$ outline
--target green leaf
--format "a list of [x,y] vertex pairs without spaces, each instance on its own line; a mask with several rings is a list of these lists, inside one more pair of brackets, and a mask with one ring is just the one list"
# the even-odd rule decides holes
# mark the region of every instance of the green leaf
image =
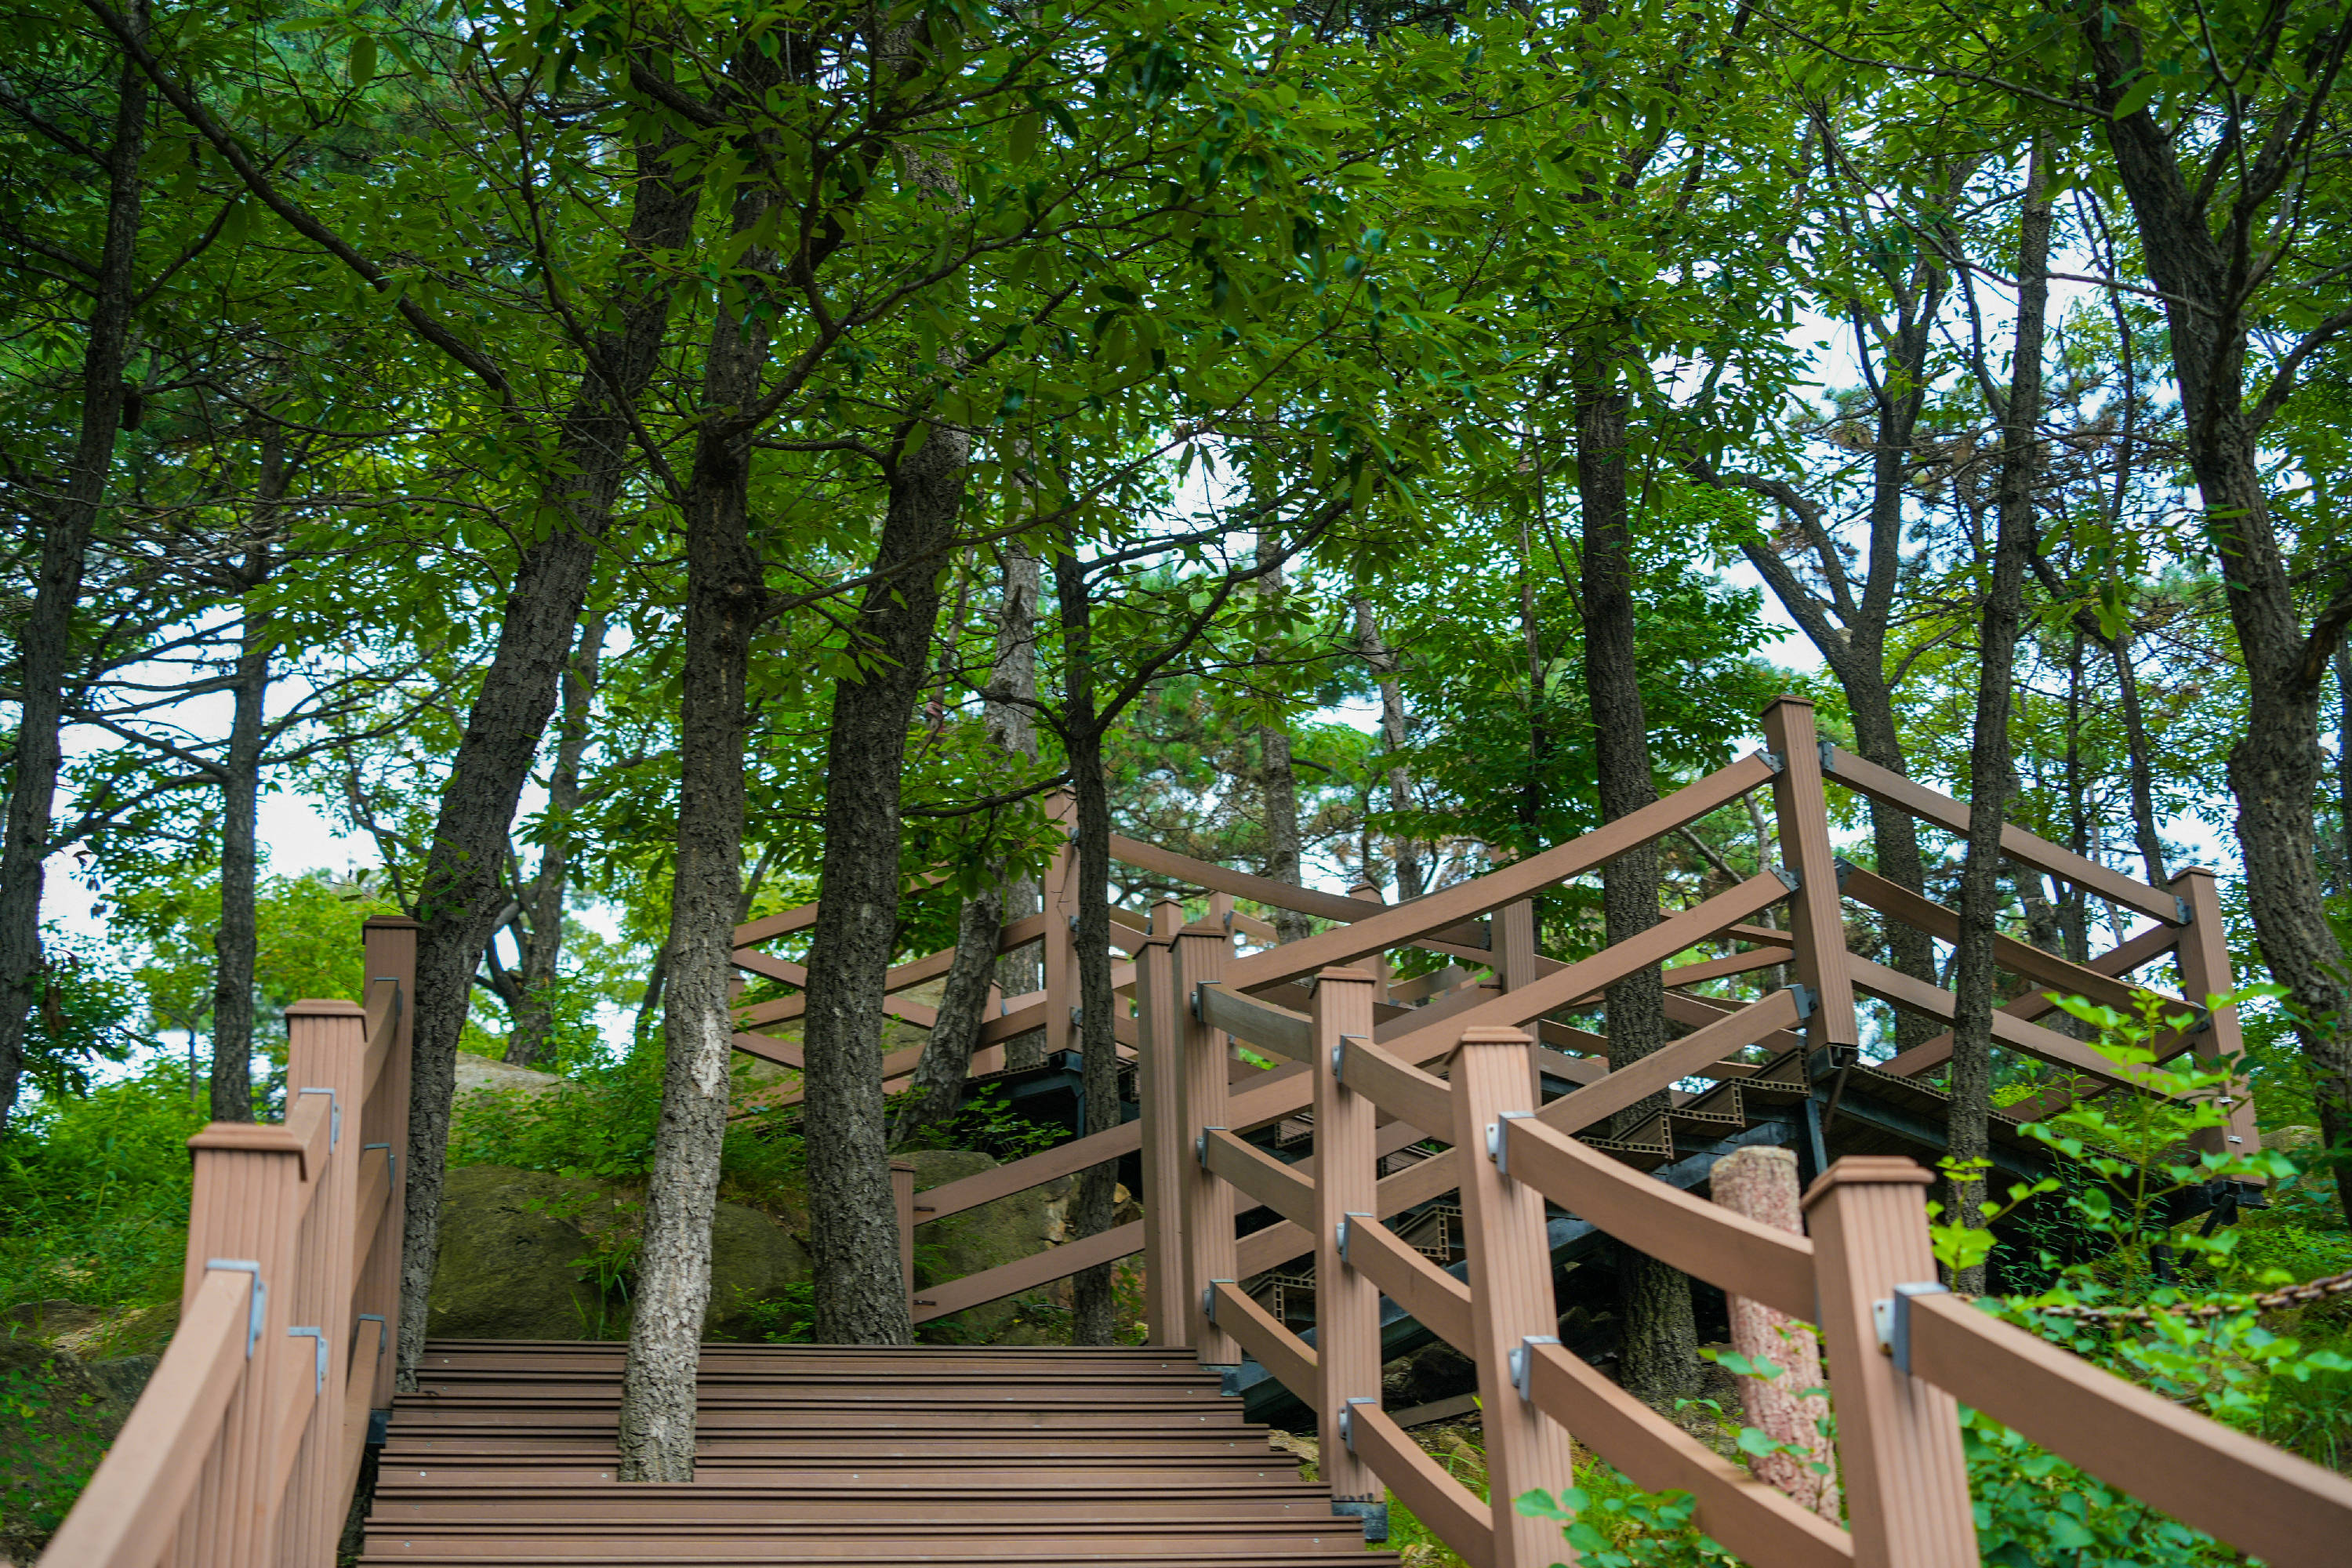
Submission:
[[362,33],[353,40],[349,52],[348,69],[351,83],[355,89],[365,85],[376,73],[378,59],[377,45],[373,36]]

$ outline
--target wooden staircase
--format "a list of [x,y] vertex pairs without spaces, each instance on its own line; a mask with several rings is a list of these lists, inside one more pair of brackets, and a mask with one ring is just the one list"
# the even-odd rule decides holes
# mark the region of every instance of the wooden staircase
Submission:
[[1180,1568],[1299,1563],[1341,1556],[1379,1568],[1395,1559],[1366,1555],[1358,1521],[1333,1516],[1327,1489],[1307,1484],[1187,1352],[1154,1350],[956,1347],[891,1349],[728,1344],[706,1346],[701,1361],[698,1479],[688,1484],[623,1485],[613,1479],[623,1345],[550,1342],[437,1342],[427,1347],[417,1393],[395,1400],[362,1563],[411,1565],[638,1563],[862,1565],[956,1563]]

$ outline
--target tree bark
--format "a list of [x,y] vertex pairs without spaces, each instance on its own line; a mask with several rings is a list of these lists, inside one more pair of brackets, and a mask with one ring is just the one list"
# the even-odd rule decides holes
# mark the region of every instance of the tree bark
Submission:
[[[1390,812],[1401,819],[1412,807],[1410,771],[1396,761],[1409,742],[1408,722],[1399,674],[1400,660],[1381,637],[1377,613],[1370,599],[1359,596],[1352,601],[1359,650],[1375,675],[1381,703],[1381,731],[1384,749],[1391,760],[1387,773]],[[1401,831],[1391,835],[1397,902],[1419,898],[1424,889],[1425,873],[1411,836]]]
[[635,195],[611,327],[603,332],[557,437],[542,500],[553,529],[523,549],[502,615],[499,637],[443,793],[415,911],[419,923],[400,1334],[399,1386],[413,1392],[435,1263],[457,1045],[467,1014],[473,977],[503,902],[503,853],[519,801],[556,700],[557,687],[619,489],[635,461],[631,413],[656,369],[675,281],[656,257],[688,244],[699,186],[679,180],[669,161],[677,139],[655,133],[635,148]]
[[[705,372],[701,419],[686,504],[688,580],[679,740],[681,774],[668,951],[663,1096],[644,1224],[631,1336],[619,1413],[619,1480],[690,1481],[694,1475],[698,1347],[709,1296],[711,1232],[729,1101],[734,1027],[730,983],[741,886],[746,697],[751,640],[766,607],[762,569],[750,527],[751,431],[734,413],[756,398],[770,339],[766,312],[755,301],[740,315],[722,302],[716,314]],[[738,192],[734,232],[747,233],[770,205],[772,192],[758,185]],[[769,271],[774,256],[753,247],[740,263],[751,274]],[[758,90],[763,57],[746,53],[745,90]]]
[[950,1120],[960,1110],[973,1049],[983,1021],[1003,918],[1003,886],[992,883],[962,902],[959,915],[957,941],[933,1026],[927,1040],[890,1142],[901,1146],[925,1128]]
[[[61,490],[47,506],[34,602],[19,643],[20,710],[0,863],[0,1130],[5,1130],[19,1094],[27,1018],[45,984],[40,914],[56,784],[62,762],[60,728],[74,619],[121,421],[124,379],[135,322],[138,242],[142,219],[142,177],[148,100],[147,79],[138,66],[126,57],[120,69],[110,144],[105,158],[109,189],[105,233],[95,279],[80,378],[81,407],[75,451]],[[142,39],[149,26],[149,6],[142,0],[128,11],[131,26]]]
[[[1629,400],[1612,363],[1594,355],[1597,362],[1577,366],[1578,486],[1582,517],[1581,594],[1585,618],[1584,675],[1595,744],[1596,780],[1603,824],[1613,822],[1657,800],[1647,742],[1646,709],[1640,688],[1632,542],[1624,469]],[[1696,1393],[1700,1370],[1689,1280],[1680,1271],[1631,1247],[1621,1247],[1621,1371],[1626,1390],[1661,1411]],[[1652,966],[1607,989],[1605,1009],[1611,1066],[1619,1069],[1662,1048],[1668,1041],[1662,973]],[[1659,921],[1659,864],[1655,846],[1646,843],[1610,862],[1603,874],[1605,938],[1612,946],[1641,935]],[[1620,1113],[1612,1129],[1621,1133],[1666,1107],[1669,1098],[1661,1092]]]
[[[215,973],[213,1000],[213,1047],[209,1083],[210,1114],[215,1121],[252,1121],[251,1067],[257,943],[257,804],[265,743],[264,710],[271,676],[271,651],[267,619],[250,602],[270,570],[267,543],[257,543],[248,552],[245,569],[247,600],[234,683],[232,724],[222,764],[221,913],[215,937]],[[265,461],[264,489],[271,489]]]
[[[2000,906],[2000,831],[2014,777],[2009,730],[2016,645],[2022,624],[2023,579],[2034,521],[2051,209],[2044,154],[2038,144],[2031,153],[2018,255],[2019,300],[2011,387],[2000,413],[2003,431],[1993,570],[1980,632],[1980,667],[1971,761],[1970,821],[1962,871],[1955,960],[1953,1043],[1949,1069],[1948,1155],[1959,1173],[1951,1181],[1951,1207],[1960,1224],[1982,1229],[1991,1084],[1991,1018],[1997,1004],[1994,944]],[[1984,1290],[1984,1267],[1973,1263],[1957,1271],[1954,1288],[1973,1294]]]
[[835,1343],[906,1343],[912,1337],[909,1307],[899,1272],[896,1214],[887,1165],[886,1110],[878,1067],[887,973],[896,942],[905,740],[940,605],[939,583],[963,502],[969,437],[946,426],[915,423],[910,434],[921,446],[898,457],[889,476],[888,502],[869,588],[850,627],[861,674],[837,685],[829,726],[819,908],[812,936],[805,1016],[803,1123],[809,1156],[816,1340]]
[[[1268,847],[1264,874],[1273,880],[1303,887],[1303,856],[1291,739],[1286,722],[1280,721],[1257,726],[1260,797],[1265,816]],[[1313,933],[1312,919],[1298,911],[1276,908],[1270,917],[1279,943],[1303,940]],[[1259,695],[1286,710],[1279,689],[1281,676],[1267,647],[1260,647],[1253,654],[1265,685]],[[1258,579],[1258,591],[1271,605],[1279,605],[1286,588],[1278,564]],[[1257,546],[1258,563],[1278,563],[1285,553],[1268,526],[1262,525]]]
[[[2134,26],[2104,19],[2082,24],[2100,121],[2140,237],[2147,273],[2163,301],[2184,421],[2184,444],[2203,506],[2203,530],[2218,562],[2248,689],[2247,725],[2227,762],[2246,873],[2247,903],[2271,975],[2289,992],[2290,1011],[2310,1071],[2324,1138],[2332,1148],[2352,1147],[2352,972],[2326,916],[2315,846],[2315,807],[2325,764],[2318,740],[2320,688],[2344,626],[2324,620],[2305,632],[2287,562],[2269,511],[2259,445],[2264,405],[2248,408],[2245,389],[2252,292],[2272,270],[2244,258],[2271,253],[2281,191],[2297,187],[2305,138],[2329,122],[2295,93],[2278,112],[2289,117],[2247,132],[2259,153],[2231,166],[2242,187],[2217,199],[2200,152],[2192,176],[2168,131],[2145,108],[2117,112],[2147,64]],[[2336,1164],[2339,1202],[2352,1218],[2352,1160]]]
[[515,1066],[532,1067],[546,1050],[553,1023],[551,991],[562,952],[572,820],[581,800],[581,773],[608,621],[600,612],[583,620],[574,657],[562,673],[562,717],[555,763],[550,777],[547,816],[550,835],[525,900],[529,929],[520,945],[517,980],[520,991],[504,1059]]
[[[1103,754],[1091,622],[1091,595],[1085,563],[1073,551],[1056,556],[1055,576],[1065,668],[1063,732],[1076,816],[1076,949],[1080,1013],[1081,1083],[1087,1134],[1118,1126],[1120,1114],[1111,974],[1108,892],[1110,816]],[[1074,1342],[1108,1345],[1116,1341],[1113,1264],[1083,1270],[1074,1278]],[[1072,1210],[1073,1229],[1080,1239],[1109,1229],[1115,1215],[1117,1163],[1106,1161],[1081,1173]]]
[[2169,878],[2153,800],[2151,757],[2136,674],[2130,654],[2131,634],[2128,626],[2114,639],[2113,651],[2126,739],[2131,809],[2137,844],[2150,885],[2167,887]]
[[[1038,559],[1019,540],[1008,540],[1003,547],[1003,591],[984,717],[991,737],[1003,752],[1034,764],[1040,756],[1037,730],[1036,622],[1043,581]],[[1042,946],[1032,943],[997,960],[997,985],[1005,999],[1027,995],[1044,989]],[[1043,912],[1043,888],[1039,878],[1009,878],[1002,887],[1000,919],[1006,923],[1020,921]],[[1005,1042],[1005,1064],[1011,1070],[1043,1066],[1045,1035],[1034,1029]]]

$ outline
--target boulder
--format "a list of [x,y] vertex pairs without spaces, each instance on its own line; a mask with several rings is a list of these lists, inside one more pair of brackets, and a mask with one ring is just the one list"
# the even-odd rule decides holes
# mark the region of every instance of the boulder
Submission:
[[[1065,1179],[1009,1195],[943,1220],[917,1225],[915,1240],[918,1295],[925,1286],[957,1279],[1033,1256],[1058,1240],[1069,1182]],[[999,1299],[922,1325],[922,1337],[935,1342],[999,1342],[1014,1327],[1020,1310],[1014,1299]],[[1000,1162],[982,1152],[956,1150],[915,1150],[902,1156],[915,1166],[918,1193],[995,1168]]]
[[438,1255],[428,1306],[427,1332],[434,1337],[470,1339],[614,1339],[625,1333],[625,1314],[582,1275],[592,1246],[576,1217],[600,1208],[609,1214],[613,1200],[591,1183],[551,1173],[478,1164],[449,1171],[445,1181]]
[[764,1324],[759,1307],[782,1297],[788,1287],[812,1278],[813,1262],[802,1244],[761,1212],[739,1203],[720,1202],[713,1219],[711,1282],[703,1338],[712,1340],[757,1338]]
[[569,1081],[559,1075],[512,1065],[495,1058],[462,1051],[457,1054],[456,1068],[456,1093],[459,1096],[479,1089],[505,1089],[532,1096],[568,1087]]
[[113,1357],[89,1363],[88,1366],[92,1377],[126,1408],[136,1402],[162,1358],[157,1353],[140,1353]]

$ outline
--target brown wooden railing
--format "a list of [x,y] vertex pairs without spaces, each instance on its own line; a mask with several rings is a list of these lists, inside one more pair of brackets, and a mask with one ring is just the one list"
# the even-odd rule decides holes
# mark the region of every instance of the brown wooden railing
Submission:
[[416,926],[406,920],[373,919],[365,929],[369,1002],[300,1001],[289,1010],[288,1112],[282,1124],[214,1122],[190,1140],[194,1166],[181,1323],[121,1431],[40,1560],[45,1568],[149,1568],[164,1562],[197,1568],[324,1568],[333,1561],[375,1415],[391,1405],[397,1315],[409,1082],[410,1018]]

